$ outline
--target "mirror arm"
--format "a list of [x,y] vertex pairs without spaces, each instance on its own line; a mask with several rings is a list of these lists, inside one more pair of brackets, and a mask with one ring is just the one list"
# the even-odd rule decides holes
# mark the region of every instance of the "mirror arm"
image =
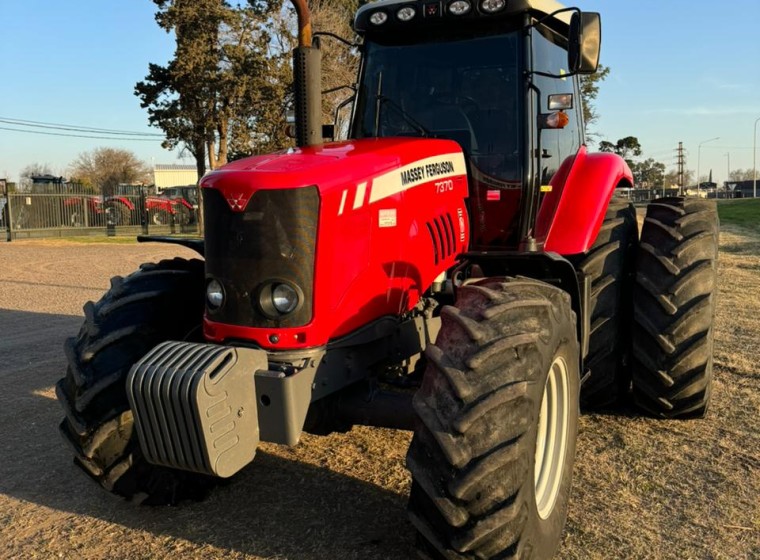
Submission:
[[527,29],[533,28],[555,17],[559,14],[569,12],[574,12],[581,13],[580,9],[576,7],[569,8],[564,8],[551,13],[551,14],[546,15],[540,19],[536,20],[536,21],[526,28]]
[[562,78],[566,78],[574,76],[579,73],[576,71],[570,71],[563,74],[554,74],[538,71],[527,71],[528,74],[541,76],[545,77],[561,79]]

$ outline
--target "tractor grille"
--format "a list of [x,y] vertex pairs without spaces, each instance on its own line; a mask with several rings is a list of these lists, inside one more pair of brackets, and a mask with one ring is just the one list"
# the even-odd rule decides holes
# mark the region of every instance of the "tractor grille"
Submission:
[[447,213],[436,218],[426,224],[428,232],[430,236],[434,252],[434,261],[436,265],[456,253],[456,237],[453,222],[451,215]]
[[[319,196],[316,186],[302,188],[258,191],[252,196],[244,212],[233,212],[221,193],[213,189],[203,189],[206,239],[206,273],[221,282],[225,292],[225,303],[220,309],[208,312],[212,321],[241,326],[270,328],[303,326],[311,320],[313,309],[313,288],[316,234],[319,206]],[[292,313],[276,319],[264,315],[258,305],[258,295],[264,285],[272,281],[287,281],[299,286],[304,296],[303,304]]]

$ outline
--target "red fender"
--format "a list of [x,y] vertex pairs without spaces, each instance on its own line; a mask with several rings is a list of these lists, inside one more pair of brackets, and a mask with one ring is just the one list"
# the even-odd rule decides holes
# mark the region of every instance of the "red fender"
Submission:
[[124,205],[131,211],[133,211],[135,207],[133,203],[127,198],[120,196],[113,196],[108,198],[108,201],[114,202],[118,202]]
[[620,156],[610,153],[598,153],[588,154],[585,146],[581,146],[577,154],[565,160],[551,181],[552,190],[542,201],[537,220],[536,237],[538,241],[545,239],[544,250],[565,255],[582,253],[588,250],[596,239],[614,191],[623,182],[629,186],[633,186],[633,176],[627,164]]

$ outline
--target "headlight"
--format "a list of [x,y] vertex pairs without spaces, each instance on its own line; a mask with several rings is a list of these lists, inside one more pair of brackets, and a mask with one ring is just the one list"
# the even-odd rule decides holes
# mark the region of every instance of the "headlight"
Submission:
[[452,15],[459,16],[464,15],[470,12],[471,8],[471,4],[466,0],[455,0],[448,5],[448,10]]
[[506,4],[506,0],[483,0],[480,5],[481,9],[485,12],[490,14],[495,13],[503,9]]
[[379,11],[372,14],[369,19],[373,25],[382,25],[387,21],[388,17],[387,12]]
[[207,284],[206,293],[206,297],[209,307],[214,310],[220,308],[224,302],[224,292],[220,283],[217,280],[213,279]]
[[272,302],[274,307],[279,313],[286,314],[295,310],[299,302],[299,298],[298,294],[294,288],[287,284],[277,284],[272,291]]
[[407,22],[413,19],[416,14],[416,9],[410,6],[405,6],[407,7],[403,7],[396,12],[396,15],[399,20],[403,22]]

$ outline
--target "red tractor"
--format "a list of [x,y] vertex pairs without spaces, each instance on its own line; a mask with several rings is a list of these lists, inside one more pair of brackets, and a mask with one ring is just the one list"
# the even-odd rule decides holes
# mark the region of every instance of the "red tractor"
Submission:
[[323,434],[361,424],[415,430],[406,461],[413,478],[408,511],[422,554],[431,558],[550,558],[557,548],[566,517],[580,404],[604,407],[630,395],[645,410],[662,417],[701,416],[710,398],[718,226],[714,204],[702,200],[671,198],[650,203],[640,238],[633,206],[613,198],[616,187],[632,187],[631,171],[617,155],[586,152],[578,75],[596,71],[601,37],[599,16],[545,0],[380,0],[360,7],[353,26],[363,38],[361,67],[348,141],[323,143],[320,95],[320,53],[303,0],[298,0],[300,45],[294,53],[298,148],[236,161],[202,179],[205,239],[173,241],[196,249],[205,260],[176,259],[145,265],[126,278],[116,277],[101,301],[84,305],[85,325],[65,346],[70,367],[56,389],[66,415],[61,427],[79,465],[107,489],[124,496],[147,494],[150,504],[200,496],[216,477],[229,477],[253,460],[259,441],[296,445],[303,431]]

